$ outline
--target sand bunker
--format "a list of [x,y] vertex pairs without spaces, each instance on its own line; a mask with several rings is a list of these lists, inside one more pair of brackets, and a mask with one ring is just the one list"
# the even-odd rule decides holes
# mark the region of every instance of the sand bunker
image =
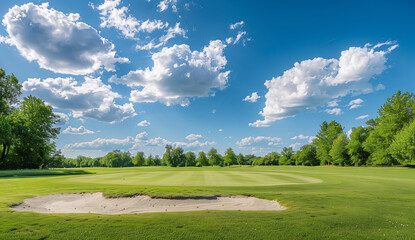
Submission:
[[105,198],[102,193],[69,193],[67,194],[60,194],[40,196],[27,199],[22,203],[11,206],[12,209],[19,211],[30,211],[42,213],[86,213],[109,214],[125,214],[155,212],[177,212],[188,211],[211,210],[239,210],[276,211],[286,209],[274,201],[244,196],[228,196],[206,197],[182,198],[166,199],[168,198],[154,198],[147,196],[121,197],[115,198]]

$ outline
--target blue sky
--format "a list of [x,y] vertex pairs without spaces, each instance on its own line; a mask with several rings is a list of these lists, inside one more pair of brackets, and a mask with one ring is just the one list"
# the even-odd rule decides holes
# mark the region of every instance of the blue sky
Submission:
[[72,1],[1,1],[0,8],[2,23],[0,30],[0,66],[9,74],[14,73],[23,85],[23,95],[32,94],[46,100],[62,118],[61,133],[55,143],[68,158],[79,155],[100,156],[114,149],[136,152],[162,154],[166,143],[182,147],[189,151],[208,151],[212,146],[223,152],[230,146],[237,152],[263,154],[291,145],[297,149],[315,135],[322,121],[337,120],[344,126],[346,132],[373,117],[382,103],[398,90],[414,91],[415,63],[415,3],[411,1],[312,1],[281,2],[277,1],[198,1],[177,0]]

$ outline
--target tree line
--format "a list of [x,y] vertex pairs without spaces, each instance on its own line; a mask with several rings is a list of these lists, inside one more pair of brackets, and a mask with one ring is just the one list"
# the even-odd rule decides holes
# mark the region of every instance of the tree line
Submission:
[[194,152],[185,152],[183,148],[166,145],[165,152],[162,157],[150,155],[146,157],[143,152],[138,152],[133,158],[129,152],[122,152],[118,150],[108,153],[104,158],[89,158],[81,156],[75,159],[65,159],[61,166],[68,167],[92,167],[96,166],[113,167],[144,166],[168,166],[175,167],[198,166],[260,165],[295,165],[310,166],[325,165],[348,166],[415,166],[415,96],[411,93],[398,91],[379,108],[377,117],[366,122],[367,126],[360,126],[352,129],[349,137],[346,133],[342,125],[335,121],[328,122],[324,121],[320,126],[318,133],[310,144],[304,145],[296,152],[290,147],[284,147],[281,152],[272,152],[262,157],[251,154],[245,155],[235,153],[232,148],[228,148],[223,156],[214,147],[207,153],[200,151],[197,156]]
[[130,152],[115,150],[102,157],[94,158],[82,156],[75,158],[65,158],[56,148],[55,144],[52,140],[59,134],[60,130],[56,125],[59,121],[58,115],[53,114],[52,107],[47,105],[40,99],[30,95],[19,100],[22,87],[14,75],[6,75],[4,70],[0,68],[0,169],[14,169],[60,167],[119,167],[142,166],[167,166],[176,167],[199,166],[263,165],[298,165],[309,166],[326,165],[349,166],[415,166],[415,97],[413,93],[399,91],[388,99],[379,109],[377,117],[366,122],[367,126],[360,126],[352,129],[350,136],[346,134],[342,125],[335,121],[322,123],[317,134],[311,143],[303,146],[296,152],[290,147],[284,147],[280,153],[275,151],[263,156],[236,154],[231,147],[222,155],[214,147],[207,153],[200,151],[197,155],[193,152],[185,152],[183,148],[166,145],[164,156],[152,155],[145,156],[144,152],[139,152],[133,157]]

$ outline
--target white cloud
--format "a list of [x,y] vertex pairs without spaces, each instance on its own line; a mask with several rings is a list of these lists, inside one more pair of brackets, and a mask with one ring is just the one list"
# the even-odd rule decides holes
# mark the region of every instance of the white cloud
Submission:
[[244,101],[253,102],[257,102],[257,100],[261,97],[256,93],[258,92],[254,92],[250,95],[246,96],[243,100]]
[[190,135],[186,136],[186,139],[190,141],[194,141],[199,139],[203,139],[203,136],[199,134],[188,134]]
[[145,127],[150,125],[151,123],[146,120],[144,120],[140,122],[136,125],[138,126]]
[[53,113],[59,117],[59,123],[56,125],[65,125],[69,120],[69,116],[67,114],[59,112],[55,112]]
[[313,140],[317,138],[318,137],[312,136],[310,137],[308,142],[311,144],[312,144]]
[[171,7],[173,12],[177,12],[177,1],[179,0],[161,0],[157,6],[158,7],[160,12],[162,12],[166,10],[170,7]]
[[338,106],[338,102],[341,101],[339,99],[335,99],[327,103],[327,106],[330,107],[337,107]]
[[106,39],[101,37],[95,29],[79,20],[80,15],[76,13],[65,14],[54,9],[49,9],[48,3],[44,3],[40,5],[34,5],[32,2],[21,6],[15,6],[8,11],[2,22],[5,27],[9,35],[5,41],[8,45],[16,46],[22,56],[31,61],[37,61],[40,67],[58,73],[81,75],[92,73],[104,66],[107,71],[115,71],[114,63],[121,62],[130,62],[125,58],[117,58],[114,49],[114,45]]
[[241,22],[237,22],[235,23],[230,25],[230,29],[234,30],[235,29],[241,27],[243,27],[244,23],[244,21],[239,21]]
[[297,140],[295,139],[303,140],[311,138],[309,137],[311,136],[306,136],[302,134],[300,134],[300,135],[292,137],[292,138],[289,139],[293,140]]
[[173,145],[176,147],[181,147],[187,149],[193,149],[211,146],[217,144],[213,141],[209,142],[210,141],[202,142],[196,141],[187,143],[185,142],[175,142],[169,141],[163,138],[159,137],[149,139],[147,132],[142,132],[133,137],[128,137],[121,139],[114,138],[108,139],[98,138],[94,140],[90,141],[71,144],[67,144],[64,149],[92,149],[115,148],[121,146],[127,147],[131,150],[143,149],[141,148],[146,147],[161,147],[167,144]]
[[384,90],[386,88],[383,84],[379,83],[375,88],[376,91]]
[[131,144],[132,140],[131,136],[126,138],[122,139],[111,138],[113,139],[108,139],[98,138],[94,140],[86,142],[75,143],[71,144],[68,144],[64,147],[67,149],[80,149],[101,148],[117,146],[123,146]]
[[35,78],[30,78],[22,84],[23,86],[23,91],[40,97],[55,108],[72,110],[72,116],[77,118],[86,117],[101,121],[113,123],[125,120],[125,119],[136,115],[132,103],[127,103],[123,105],[119,105],[115,103],[115,99],[122,97],[117,93],[112,91],[110,85],[105,85],[100,78],[95,78],[85,77],[85,81],[81,84],[69,77],[67,78],[49,78],[42,80]]
[[[324,104],[335,98],[340,98],[350,94],[355,95],[369,93],[373,91],[373,85],[368,81],[375,76],[381,74],[386,68],[386,55],[395,49],[398,45],[391,42],[388,42],[371,47],[368,44],[363,47],[352,47],[342,52],[340,59],[332,59],[316,58],[295,63],[293,68],[286,71],[282,75],[265,82],[268,92],[265,96],[266,100],[265,107],[260,113],[264,118],[264,120],[259,120],[249,125],[256,127],[266,127],[272,125],[275,121],[295,116],[300,112],[305,109],[315,108]],[[384,45],[390,45],[386,50],[377,50]]]
[[130,71],[128,74],[118,78],[114,76],[110,78],[110,82],[126,85],[133,88],[139,88],[132,91],[130,97],[130,101],[135,102],[161,102],[168,106],[178,104],[185,106],[190,104],[189,98],[196,97],[206,97],[213,94],[216,89],[222,90],[227,86],[229,71],[224,71],[224,68],[227,63],[226,57],[222,54],[226,45],[219,40],[209,42],[209,46],[205,46],[203,51],[191,51],[189,45],[175,45],[169,48],[165,47],[160,52],[153,54],[152,58],[154,63],[153,67],[142,70]]
[[88,134],[92,134],[95,132],[90,130],[89,130],[84,127],[85,126],[81,126],[77,128],[75,128],[70,126],[61,132],[64,134],[76,134],[81,135]]
[[325,112],[329,113],[327,114],[336,115],[341,115],[343,113],[341,109],[339,108],[335,108],[331,109],[326,109]]
[[351,134],[353,131],[352,129],[349,129],[347,133],[346,133],[348,138],[350,138]]
[[295,143],[294,143],[288,146],[290,147],[294,150],[298,150],[298,148],[301,144],[302,143],[297,142]]
[[176,147],[181,147],[187,149],[193,149],[205,147],[212,146],[216,144],[216,142],[212,141],[211,142],[207,141],[203,142],[196,141],[188,143],[184,142],[176,142],[172,144]]
[[100,16],[101,22],[100,26],[103,28],[109,28],[113,27],[121,31],[123,35],[127,38],[134,38],[138,32],[146,32],[150,33],[158,29],[162,29],[168,27],[168,23],[164,23],[159,20],[148,20],[144,21],[137,20],[134,16],[128,15],[128,8],[124,6],[125,7],[118,7],[121,1],[122,0],[105,0],[104,3],[96,7],[92,4],[90,5],[100,11]]
[[175,27],[174,28],[170,27],[167,32],[166,35],[161,36],[159,40],[161,41],[159,42],[165,43],[163,44],[167,43],[167,41],[173,38],[178,35],[180,35],[186,38],[186,30],[180,28],[180,23],[176,23]]
[[222,132],[224,130],[222,129],[218,129],[219,132]]
[[349,105],[350,109],[352,109],[356,108],[361,107],[361,105],[364,101],[361,99],[360,98],[350,101],[348,107]]
[[281,140],[281,138],[276,137],[272,137],[260,136],[254,137],[250,136],[242,139],[241,140],[236,142],[236,146],[237,144],[239,147],[256,146],[265,146],[269,147],[272,146],[276,146],[280,144]]
[[357,120],[359,120],[364,119],[369,117],[369,115],[363,115],[358,117],[354,118]]

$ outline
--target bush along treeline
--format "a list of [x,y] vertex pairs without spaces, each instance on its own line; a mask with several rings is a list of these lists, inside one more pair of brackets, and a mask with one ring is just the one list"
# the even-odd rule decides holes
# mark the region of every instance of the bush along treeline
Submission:
[[260,165],[297,165],[310,166],[325,165],[348,166],[415,166],[415,95],[409,92],[403,93],[399,91],[384,103],[378,111],[378,117],[366,122],[367,126],[360,126],[352,129],[350,136],[346,134],[342,125],[335,121],[328,122],[324,121],[320,126],[319,131],[311,143],[303,146],[296,152],[290,147],[284,147],[281,152],[272,152],[262,157],[251,155],[235,154],[231,147],[222,156],[214,147],[207,153],[201,151],[197,155],[193,152],[185,152],[181,147],[175,148],[170,145],[166,145],[165,152],[162,157],[150,155],[146,157],[143,152],[138,152],[133,158],[129,152],[122,152],[118,150],[108,153],[104,158],[90,158],[81,156],[75,159],[63,159],[60,167],[95,167],[99,166],[108,167],[151,166],[168,166],[175,167],[198,166]]
[[7,169],[44,168],[58,164],[62,161],[62,157],[60,153],[56,151],[55,143],[50,140],[56,138],[60,131],[55,125],[59,120],[58,116],[54,115],[51,106],[47,106],[41,99],[31,96],[24,97],[22,101],[17,98],[21,95],[21,90],[22,86],[18,83],[18,79],[13,75],[7,75],[3,69],[0,69],[0,169]]

